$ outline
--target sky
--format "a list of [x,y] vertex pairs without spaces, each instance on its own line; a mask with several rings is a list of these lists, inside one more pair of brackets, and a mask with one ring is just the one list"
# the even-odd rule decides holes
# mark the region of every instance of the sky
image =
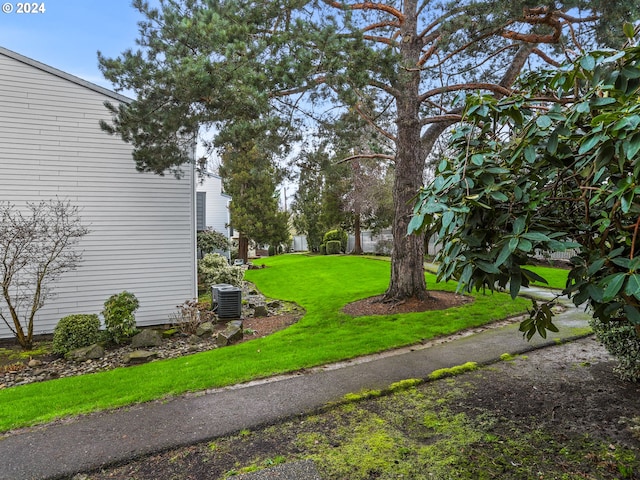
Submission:
[[[137,49],[135,41],[138,37],[138,23],[144,16],[131,6],[131,0],[49,0],[33,2],[24,2],[0,0],[0,46],[113,91],[113,85],[103,77],[98,67],[97,54],[98,50],[107,57],[116,57],[128,48]],[[39,7],[44,6],[44,12],[32,13],[18,13],[19,4],[27,4]],[[196,155],[205,155],[205,149],[200,144]],[[132,92],[120,92],[132,98]],[[216,165],[217,159],[213,158],[212,165]],[[159,4],[154,0],[150,0],[150,4]]]
[[[115,57],[128,48],[136,48],[135,40],[138,36],[138,23],[143,16],[131,6],[131,0],[49,0],[33,2],[24,2],[0,0],[2,11],[0,15],[0,46],[53,67],[109,89],[113,89],[112,85],[104,79],[98,67],[97,54],[98,50],[108,57]],[[35,4],[45,12],[31,13],[17,13],[21,4],[24,10]]]

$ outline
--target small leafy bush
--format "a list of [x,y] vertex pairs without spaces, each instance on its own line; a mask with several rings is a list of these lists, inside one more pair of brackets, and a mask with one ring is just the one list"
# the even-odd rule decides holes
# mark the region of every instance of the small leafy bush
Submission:
[[346,251],[348,235],[345,230],[339,229],[334,229],[336,230],[331,230],[325,233],[324,238],[324,243],[326,244],[330,241],[339,241],[341,246],[341,251]]
[[325,245],[324,243],[319,245],[319,252],[321,255],[325,255],[327,254],[326,247],[326,243]]
[[228,239],[224,234],[209,228],[208,229],[197,233],[197,247],[205,254],[212,253],[216,250],[222,250],[224,251],[229,249],[230,243]]
[[613,320],[608,322],[604,322],[596,318],[592,318],[590,323],[598,339],[605,347],[617,360],[618,364],[614,371],[625,381],[640,382],[640,339],[634,325],[624,320]]
[[139,303],[135,295],[126,291],[112,295],[104,304],[104,309],[102,313],[105,320],[106,332],[109,340],[119,343],[137,333],[135,318],[134,312],[138,309]]
[[242,267],[232,266],[229,265],[226,258],[216,254],[207,254],[204,258],[198,261],[198,273],[202,283],[208,287],[213,284],[226,283],[240,287],[244,278],[244,271]]
[[53,352],[63,355],[72,350],[88,346],[98,342],[100,338],[100,321],[98,315],[92,314],[72,314],[64,317],[59,321],[54,330],[53,343]]
[[337,254],[341,253],[341,242],[338,240],[331,240],[326,243],[326,253],[329,255]]

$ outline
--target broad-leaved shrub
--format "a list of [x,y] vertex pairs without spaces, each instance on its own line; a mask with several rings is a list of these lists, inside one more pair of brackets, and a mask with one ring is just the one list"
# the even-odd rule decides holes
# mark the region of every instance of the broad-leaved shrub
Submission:
[[204,258],[198,261],[198,273],[202,283],[208,287],[215,284],[225,283],[240,287],[244,278],[244,268],[236,266],[230,266],[226,258],[217,254],[207,254]]
[[592,318],[590,323],[598,339],[605,347],[617,360],[618,364],[615,370],[623,380],[635,382],[640,382],[640,339],[634,325],[626,321],[619,321],[613,320],[606,323],[597,318]]
[[340,229],[331,230],[326,232],[323,238],[325,245],[330,241],[340,241],[341,249],[344,253],[346,251],[347,245],[348,236],[345,230]]
[[339,254],[341,253],[341,242],[338,240],[331,240],[326,243],[326,252],[328,255]]
[[134,312],[139,308],[139,303],[135,295],[126,291],[112,295],[104,304],[104,309],[102,313],[104,317],[106,330],[109,340],[119,343],[137,333],[135,317]]
[[100,338],[100,321],[98,316],[94,314],[72,314],[64,317],[59,321],[54,330],[53,343],[53,352],[63,355],[72,350],[88,346],[98,342]]

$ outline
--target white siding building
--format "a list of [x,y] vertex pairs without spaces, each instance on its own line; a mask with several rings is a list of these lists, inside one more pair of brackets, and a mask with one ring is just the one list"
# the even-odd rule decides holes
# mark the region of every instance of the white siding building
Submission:
[[230,234],[229,204],[231,197],[223,192],[222,181],[220,177],[216,175],[209,175],[198,181],[196,188],[198,199],[197,206],[198,204],[196,226],[198,231],[207,229],[212,229],[223,234],[229,238]]
[[[229,195],[223,193],[222,179],[216,175],[210,175],[198,180],[196,187],[196,227],[197,231],[211,229],[223,234],[230,240],[232,233],[230,225],[229,205],[231,198]],[[230,259],[230,250],[217,252]]]
[[[133,292],[141,303],[136,318],[138,325],[165,324],[177,305],[196,296],[195,237],[195,175],[187,166],[182,179],[137,172],[131,155],[132,147],[100,129],[99,120],[109,120],[110,116],[103,102],[128,102],[125,97],[0,47],[0,200],[13,202],[18,205],[52,199],[68,200],[80,208],[83,223],[91,231],[79,242],[84,258],[78,269],[64,274],[55,287],[56,297],[49,300],[36,316],[35,334],[51,332],[61,317],[75,313],[100,313],[107,297],[125,290]],[[12,334],[0,320],[0,337],[8,337]],[[7,306],[0,299],[0,309]]]

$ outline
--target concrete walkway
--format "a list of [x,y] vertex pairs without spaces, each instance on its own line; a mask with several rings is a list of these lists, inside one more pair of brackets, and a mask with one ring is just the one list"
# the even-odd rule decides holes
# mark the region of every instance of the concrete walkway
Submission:
[[[252,429],[316,410],[332,402],[340,401],[345,394],[366,389],[384,389],[394,382],[410,378],[426,378],[434,370],[451,367],[472,361],[482,364],[495,363],[503,353],[515,354],[573,339],[584,333],[589,315],[571,306],[553,321],[561,330],[544,340],[537,336],[530,342],[524,341],[516,323],[488,330],[440,344],[427,347],[413,347],[350,362],[313,369],[303,374],[276,377],[268,380],[185,396],[161,402],[152,402],[111,412],[94,414],[17,433],[0,440],[0,480],[50,479],[63,477],[100,468],[107,465],[126,462],[134,458],[164,450],[205,441],[237,432],[242,429]],[[283,476],[269,476],[267,472],[263,478],[289,478],[299,480],[317,477]],[[547,292],[532,289],[531,294],[547,296]]]

